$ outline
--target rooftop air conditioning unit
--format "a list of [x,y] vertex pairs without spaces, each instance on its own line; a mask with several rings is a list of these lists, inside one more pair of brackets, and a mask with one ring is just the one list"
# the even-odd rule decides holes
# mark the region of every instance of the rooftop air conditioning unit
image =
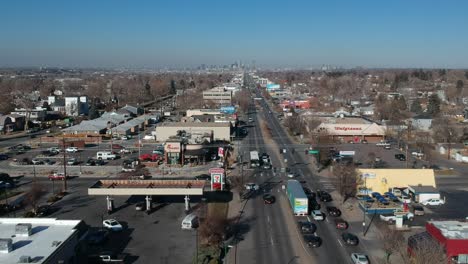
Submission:
[[30,256],[20,256],[18,264],[19,263],[32,263],[32,260]]
[[32,233],[32,225],[30,224],[20,223],[15,226],[15,232],[16,236],[29,237]]
[[12,239],[8,238],[4,239],[0,239],[0,253],[8,253],[12,251],[13,249],[12,243]]

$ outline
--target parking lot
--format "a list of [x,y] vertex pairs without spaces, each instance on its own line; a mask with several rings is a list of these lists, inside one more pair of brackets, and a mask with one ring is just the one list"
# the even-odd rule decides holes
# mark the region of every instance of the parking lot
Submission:
[[[137,211],[134,206],[138,201],[143,201],[144,197],[114,197],[116,210],[112,215],[107,215],[105,196],[88,196],[86,186],[81,186],[84,182],[70,181],[72,193],[53,206],[59,209],[50,216],[62,219],[81,219],[93,227],[102,227],[102,219],[116,219],[125,227],[123,231],[111,233],[109,240],[101,245],[93,246],[90,253],[95,253],[106,250],[129,254],[129,263],[190,263],[195,253],[196,247],[196,231],[181,230],[181,222],[185,216],[183,198],[169,201],[163,200],[154,200],[154,208],[152,213],[148,215],[143,211]],[[195,208],[197,204],[192,204]]]

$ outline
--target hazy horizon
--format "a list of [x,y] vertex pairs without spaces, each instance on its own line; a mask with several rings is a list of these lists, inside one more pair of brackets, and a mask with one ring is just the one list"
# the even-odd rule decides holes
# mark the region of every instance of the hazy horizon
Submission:
[[308,2],[257,1],[253,3],[242,0],[231,3],[212,1],[194,2],[174,1],[159,3],[148,1],[129,2],[119,1],[81,1],[72,3],[60,1],[27,1],[3,3],[3,12],[0,21],[3,26],[0,48],[0,67],[53,67],[76,68],[146,68],[150,69],[194,67],[202,64],[211,65],[229,65],[237,60],[249,65],[254,59],[257,66],[271,68],[279,67],[304,68],[326,64],[348,68],[359,66],[370,68],[468,68],[468,35],[464,34],[468,19],[464,12],[468,6],[468,2],[456,1],[435,2],[422,1],[379,3],[372,1],[350,2],[346,1]]

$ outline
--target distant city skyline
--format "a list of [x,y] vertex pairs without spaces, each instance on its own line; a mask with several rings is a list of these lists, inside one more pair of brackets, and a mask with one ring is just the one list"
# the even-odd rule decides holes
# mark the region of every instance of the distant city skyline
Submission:
[[0,67],[59,67],[134,68],[173,68],[196,67],[202,64],[211,65],[227,65],[240,60],[249,65],[255,59],[257,67],[317,67],[324,64],[349,68],[359,66],[373,68],[468,68],[468,37],[466,33],[468,1],[391,1],[387,2],[369,1],[255,1],[239,0],[232,3],[220,1],[110,1],[46,1],[8,1],[2,4],[2,13],[0,20],[2,27],[2,40],[0,44]]

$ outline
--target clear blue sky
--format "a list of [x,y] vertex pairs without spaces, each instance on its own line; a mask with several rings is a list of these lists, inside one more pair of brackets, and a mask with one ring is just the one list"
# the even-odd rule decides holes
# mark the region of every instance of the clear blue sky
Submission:
[[78,1],[17,0],[2,2],[0,6],[0,66],[134,67],[190,66],[202,64],[228,64],[238,60],[249,62],[256,59],[258,65],[281,66],[299,66],[329,64],[348,66],[386,67],[468,67],[468,1],[397,0],[385,1],[368,0],[316,1],[310,0],[266,1],[244,0],[231,1],[175,0],[158,1],[102,0]]

